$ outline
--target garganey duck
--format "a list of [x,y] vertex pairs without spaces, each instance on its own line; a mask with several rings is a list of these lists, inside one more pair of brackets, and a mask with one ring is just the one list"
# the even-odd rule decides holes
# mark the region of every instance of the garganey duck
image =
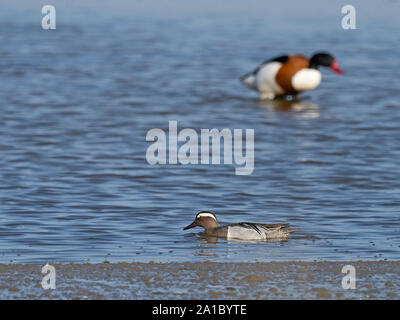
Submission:
[[287,239],[290,233],[294,232],[297,229],[288,229],[288,224],[270,224],[252,223],[244,222],[231,224],[224,226],[220,226],[214,213],[207,211],[201,211],[196,216],[195,220],[189,225],[182,230],[186,230],[198,226],[205,228],[205,234],[209,236],[231,239],[244,240],[274,240]]

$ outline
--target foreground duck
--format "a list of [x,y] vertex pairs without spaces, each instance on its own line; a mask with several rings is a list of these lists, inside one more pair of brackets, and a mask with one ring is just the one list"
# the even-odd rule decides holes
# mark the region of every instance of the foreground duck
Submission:
[[288,224],[272,224],[250,223],[245,222],[232,224],[225,226],[220,226],[214,213],[207,211],[202,211],[197,214],[195,219],[192,224],[188,225],[183,229],[186,230],[197,226],[204,227],[206,235],[228,239],[247,240],[274,240],[287,239],[290,233],[295,231],[297,229],[287,229]]
[[296,95],[304,91],[312,90],[318,87],[321,82],[321,73],[318,69],[319,66],[329,67],[338,74],[345,73],[340,69],[336,60],[330,53],[315,53],[310,59],[300,55],[287,55],[278,57],[268,60],[263,63],[252,72],[247,74],[240,78],[243,83],[250,88],[259,92],[261,99],[273,99],[278,96],[292,95]]

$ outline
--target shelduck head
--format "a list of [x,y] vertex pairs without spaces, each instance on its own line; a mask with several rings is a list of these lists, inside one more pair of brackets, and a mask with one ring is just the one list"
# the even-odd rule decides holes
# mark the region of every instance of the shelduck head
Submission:
[[209,211],[201,211],[196,215],[195,219],[190,225],[186,226],[183,230],[185,230],[196,227],[197,226],[203,227],[205,230],[210,229],[217,228],[219,225],[216,217],[215,214]]
[[330,69],[336,73],[341,75],[345,73],[339,68],[339,66],[337,60],[331,54],[324,52],[318,52],[311,57],[310,62],[310,66],[308,67],[316,69],[318,68],[318,66],[330,67]]

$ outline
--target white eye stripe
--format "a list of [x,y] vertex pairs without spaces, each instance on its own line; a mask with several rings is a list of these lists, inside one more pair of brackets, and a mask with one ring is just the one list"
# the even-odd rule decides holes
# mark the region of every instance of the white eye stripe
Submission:
[[197,215],[197,218],[204,217],[210,217],[214,219],[215,221],[216,219],[216,218],[213,214],[209,213],[201,213]]

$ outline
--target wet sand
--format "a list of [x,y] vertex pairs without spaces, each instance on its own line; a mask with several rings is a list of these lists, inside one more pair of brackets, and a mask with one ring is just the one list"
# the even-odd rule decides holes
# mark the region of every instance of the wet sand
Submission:
[[[113,263],[85,264],[52,264],[56,269],[56,289],[43,290],[41,283],[43,276],[41,272],[42,265],[34,264],[0,264],[0,299],[7,299],[400,299],[400,261],[311,262],[221,263],[207,261],[199,263]],[[343,290],[341,282],[344,276],[341,272],[343,265],[352,264],[356,270],[356,289]]]

